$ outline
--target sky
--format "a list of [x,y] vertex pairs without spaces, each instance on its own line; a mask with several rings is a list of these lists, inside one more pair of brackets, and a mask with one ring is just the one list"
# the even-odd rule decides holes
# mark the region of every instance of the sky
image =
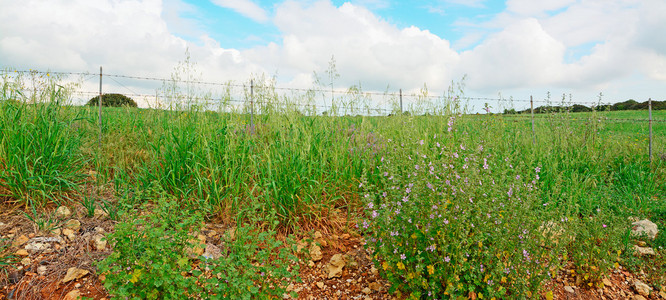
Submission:
[[[666,0],[511,0],[501,1],[479,0],[431,0],[417,1],[361,0],[356,1],[310,0],[267,1],[259,0],[141,0],[0,0],[0,67],[5,68],[96,73],[102,65],[105,73],[168,78],[188,52],[201,80],[219,82],[244,82],[262,75],[275,78],[279,87],[313,88],[317,75],[324,85],[331,85],[325,74],[334,59],[338,77],[333,80],[334,89],[343,89],[359,84],[366,91],[394,91],[417,92],[426,85],[431,94],[442,94],[453,84],[464,83],[464,95],[470,97],[544,99],[549,92],[555,100],[565,95],[575,102],[597,101],[601,93],[604,103],[628,100],[666,99],[666,39],[663,32],[666,28]],[[118,79],[107,83],[109,87],[120,84],[126,90],[152,93],[155,88],[141,82]]]

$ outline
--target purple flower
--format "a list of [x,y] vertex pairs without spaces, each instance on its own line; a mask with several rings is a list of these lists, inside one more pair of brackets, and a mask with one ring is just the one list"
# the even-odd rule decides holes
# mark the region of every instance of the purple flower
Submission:
[[403,254],[401,254],[400,258],[403,260],[407,259],[406,258],[406,256],[403,252]]
[[444,261],[448,263],[449,261],[450,263],[450,257],[448,256],[447,255],[444,259]]

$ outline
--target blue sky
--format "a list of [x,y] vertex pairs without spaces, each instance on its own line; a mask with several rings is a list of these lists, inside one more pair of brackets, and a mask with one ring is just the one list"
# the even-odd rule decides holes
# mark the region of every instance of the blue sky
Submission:
[[[664,98],[666,94],[666,39],[661,38],[666,27],[666,0],[505,0],[438,0],[416,1],[368,0],[349,1],[329,0],[297,0],[271,1],[249,0],[81,0],[25,1],[0,0],[0,47],[1,67],[79,72],[96,71],[102,64],[110,73],[143,76],[168,77],[188,52],[203,80],[219,82],[247,82],[251,78],[274,78],[280,87],[308,88],[316,84],[316,77],[324,74],[333,56],[340,77],[332,85],[341,90],[359,84],[367,91],[404,91],[414,94],[426,85],[433,94],[442,94],[452,83],[465,82],[465,95],[477,97],[512,97],[522,99],[536,96],[571,94],[576,102],[594,101],[601,92],[608,102],[630,99]],[[157,88],[125,81],[129,88],[151,94]]]
[[[471,23],[477,24],[491,20],[494,16],[503,11],[506,7],[502,1],[489,1],[485,2],[463,1],[423,1],[341,1],[331,1],[334,5],[340,6],[347,2],[365,7],[386,21],[398,27],[403,28],[413,26],[428,30],[434,34],[448,39],[454,43],[464,37],[467,32],[482,32],[486,30],[480,30],[466,24]],[[186,10],[181,7],[174,7],[179,17],[188,20],[191,26],[197,29],[179,33],[182,38],[197,42],[197,33],[206,32],[213,38],[219,41],[222,46],[231,48],[244,49],[262,45],[271,42],[280,43],[281,36],[278,28],[269,21],[259,22],[231,8],[218,5],[210,1],[183,1],[190,7]],[[275,13],[275,1],[253,1],[257,6],[261,8],[270,16]],[[479,43],[475,43],[460,45],[459,50],[467,50]],[[178,30],[178,26],[174,26],[174,30]]]

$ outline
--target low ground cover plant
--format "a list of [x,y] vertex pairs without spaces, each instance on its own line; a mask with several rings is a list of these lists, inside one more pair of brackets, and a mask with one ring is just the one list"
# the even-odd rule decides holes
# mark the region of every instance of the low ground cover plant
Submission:
[[114,297],[134,299],[196,298],[201,299],[244,299],[274,297],[282,297],[286,286],[285,281],[295,277],[298,269],[288,266],[296,260],[291,250],[275,239],[275,231],[259,231],[253,226],[239,226],[232,237],[226,235],[221,257],[217,258],[198,256],[196,250],[205,248],[206,244],[195,237],[203,223],[203,216],[195,209],[183,209],[179,203],[168,197],[162,197],[155,205],[145,206],[142,214],[127,216],[127,220],[116,225],[116,231],[108,236],[113,248],[112,254],[98,264],[99,271],[104,277],[104,285]]

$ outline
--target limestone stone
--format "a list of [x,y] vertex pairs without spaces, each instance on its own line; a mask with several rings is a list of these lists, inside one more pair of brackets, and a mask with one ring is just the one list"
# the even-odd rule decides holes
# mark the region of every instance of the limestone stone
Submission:
[[93,238],[95,248],[99,251],[103,251],[106,249],[107,243],[107,242],[104,235],[102,234],[96,234]]
[[323,255],[320,247],[313,243],[311,245],[309,250],[312,261],[314,261],[316,262],[322,259],[323,257]]
[[65,206],[61,206],[57,208],[55,213],[55,217],[59,219],[64,219],[70,217],[72,214],[71,210],[67,207]]
[[635,280],[633,286],[636,291],[641,295],[646,297],[649,296],[650,293],[652,289],[651,287],[644,283],[639,280]]
[[342,276],[342,272],[344,267],[346,263],[345,258],[342,254],[336,254],[331,257],[331,258],[328,265],[327,264],[328,277],[329,279]]
[[43,251],[51,247],[50,246],[48,243],[44,243],[34,242],[35,243],[30,243],[25,246],[24,249],[30,252],[34,252]]
[[29,239],[28,237],[24,235],[21,235],[15,239],[12,243],[12,247],[19,247],[23,245],[29,241]]
[[646,219],[638,221],[632,223],[632,229],[631,231],[632,235],[640,235],[644,234],[648,236],[647,237],[654,240],[658,232],[658,228],[656,224]]
[[656,255],[655,250],[654,252],[653,248],[647,247],[641,247],[637,245],[634,245],[634,250],[635,254],[645,256],[653,255],[652,256]]
[[89,271],[84,269],[80,269],[75,267],[70,267],[72,268],[69,268],[65,276],[62,281],[62,283],[65,283],[81,278],[89,273]]
[[21,262],[22,265],[27,266],[31,264],[32,262],[30,258],[26,257],[22,259]]
[[77,231],[79,230],[81,225],[80,221],[79,221],[75,219],[70,219],[64,224],[64,228],[70,229],[76,232]]
[[221,249],[218,247],[212,244],[206,244],[206,246],[203,256],[208,259],[217,259],[221,257],[222,255]]
[[80,298],[81,294],[79,290],[77,289],[76,289],[69,292],[64,296],[63,300],[76,300]]
[[62,234],[67,237],[70,241],[74,240],[76,237],[74,230],[67,228],[66,228],[62,230]]

